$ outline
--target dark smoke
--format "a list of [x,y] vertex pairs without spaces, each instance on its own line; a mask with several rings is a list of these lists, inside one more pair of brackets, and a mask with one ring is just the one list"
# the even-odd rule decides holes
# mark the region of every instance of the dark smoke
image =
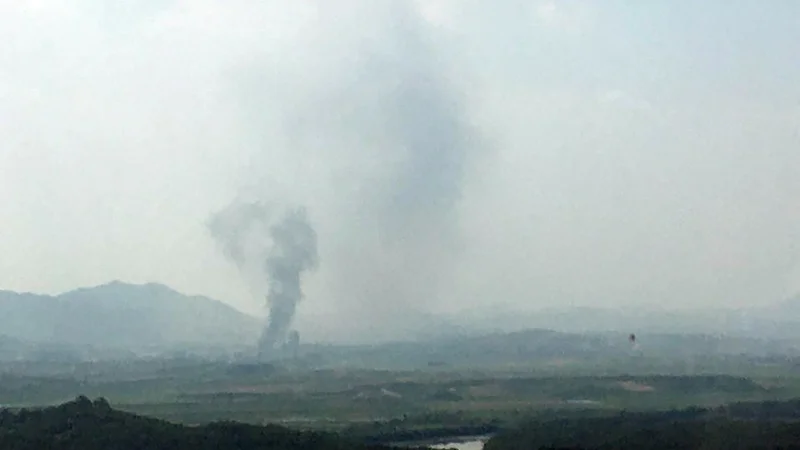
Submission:
[[309,222],[304,208],[286,208],[278,218],[275,213],[275,208],[263,202],[235,203],[212,216],[208,223],[209,231],[221,246],[225,255],[235,263],[255,292],[262,292],[266,297],[269,313],[269,317],[258,343],[260,356],[266,357],[276,346],[285,343],[298,303],[302,298],[301,277],[303,273],[316,267],[318,262],[316,233]]

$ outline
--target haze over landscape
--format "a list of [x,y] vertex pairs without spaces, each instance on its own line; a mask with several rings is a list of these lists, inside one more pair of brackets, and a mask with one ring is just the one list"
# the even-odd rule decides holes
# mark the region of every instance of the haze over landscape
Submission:
[[465,313],[481,317],[496,309],[534,317],[537,310],[583,306],[636,313],[651,309],[703,309],[762,308],[800,293],[800,24],[795,3],[693,2],[649,3],[568,1],[493,2],[348,0],[339,2],[84,1],[4,2],[0,12],[0,289],[53,295],[119,280],[138,284],[160,283],[184,293],[217,299],[263,318],[266,287],[255,287],[222,250],[207,226],[212,215],[239,201],[258,201],[284,208],[303,207],[316,236],[318,261],[313,272],[303,267],[295,327],[310,339],[414,337],[423,318]]
[[800,1],[454,0],[0,0],[0,448],[20,450],[171,449],[307,450],[452,448],[458,450],[581,449],[800,449],[800,43]]

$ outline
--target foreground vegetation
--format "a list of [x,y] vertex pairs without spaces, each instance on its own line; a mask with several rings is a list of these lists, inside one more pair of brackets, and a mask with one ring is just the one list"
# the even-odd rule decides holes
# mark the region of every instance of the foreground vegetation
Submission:
[[[227,446],[228,432],[251,436],[249,443],[259,444],[263,432],[273,436],[317,436],[311,441],[346,446],[378,446],[401,442],[446,442],[455,437],[493,435],[492,448],[529,448],[578,445],[571,437],[587,438],[583,443],[622,449],[625,441],[637,442],[645,436],[658,436],[665,442],[681,443],[678,448],[718,448],[729,435],[748,443],[746,436],[780,436],[794,431],[795,413],[785,414],[786,400],[800,397],[799,361],[790,354],[735,353],[721,348],[720,341],[695,339],[690,346],[673,345],[676,338],[647,341],[653,352],[623,351],[594,338],[556,339],[541,331],[527,334],[488,336],[467,344],[446,342],[422,355],[418,344],[400,344],[372,349],[328,349],[324,361],[308,357],[263,364],[238,358],[234,361],[185,356],[83,361],[35,360],[0,361],[0,407],[6,407],[2,448],[29,442],[73,442],[72,426],[64,427],[53,411],[69,409],[68,421],[99,420],[99,425],[81,424],[81,428],[114,435],[113,423],[129,421],[144,434],[152,424],[154,436],[170,436],[176,442],[190,442],[205,433]],[[79,395],[110,400],[115,411],[102,402],[93,405],[92,414],[70,415],[87,401],[69,401]],[[765,405],[781,405],[779,417],[764,416]],[[43,416],[38,408],[68,403]],[[377,364],[391,358],[398,367]],[[247,449],[241,443],[230,448]]]
[[741,403],[712,409],[696,408],[675,411],[631,413],[621,412],[584,417],[539,418],[530,420],[515,429],[502,432],[486,443],[485,450],[512,450],[552,448],[609,449],[732,449],[785,449],[800,448],[800,400],[784,402]]
[[[800,448],[800,400],[793,401],[740,403],[714,408],[693,408],[660,412],[562,411],[541,412],[516,426],[503,429],[486,443],[485,450],[550,449],[559,448],[604,449],[781,449]],[[277,425],[257,426],[231,422],[218,422],[192,427],[115,410],[103,398],[92,401],[84,396],[62,405],[44,408],[0,411],[0,448],[7,450],[28,450],[161,449],[168,450],[193,449],[236,450],[305,449],[309,450],[346,449],[388,449],[393,447],[349,434],[315,431],[297,431]]]
[[0,375],[0,405],[15,409],[59,404],[81,395],[107,398],[120,410],[188,425],[195,425],[224,420],[260,425],[275,423],[294,428],[344,432],[362,437],[394,435],[398,437],[452,434],[482,434],[547,411],[566,412],[587,410],[610,411],[645,411],[677,409],[693,406],[712,407],[733,402],[783,400],[800,397],[800,379],[791,367],[754,367],[749,374],[733,375],[712,374],[702,375],[670,374],[553,374],[538,370],[470,370],[435,369],[407,371],[340,369],[309,370],[265,365],[243,365],[189,361],[159,361],[101,371],[67,367],[36,372],[30,367],[10,367]]
[[306,431],[295,431],[275,425],[261,427],[229,422],[219,422],[197,427],[189,427],[114,410],[102,398],[93,402],[84,396],[73,401],[56,407],[11,412],[4,409],[0,415],[0,448],[7,450],[108,450],[158,449],[169,450],[284,449],[327,450],[351,449],[376,450],[390,448],[385,446],[364,444],[330,433]]

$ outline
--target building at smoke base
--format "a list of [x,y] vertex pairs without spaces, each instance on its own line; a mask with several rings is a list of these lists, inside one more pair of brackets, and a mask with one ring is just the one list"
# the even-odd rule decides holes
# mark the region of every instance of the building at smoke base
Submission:
[[285,358],[287,348],[290,354],[299,341],[299,337],[290,339],[290,327],[296,312],[297,304],[304,298],[301,287],[303,274],[316,268],[318,261],[316,232],[311,224],[303,207],[280,207],[263,201],[249,202],[236,202],[210,217],[207,225],[210,232],[220,245],[225,256],[234,263],[253,288],[262,292],[266,286],[265,299],[269,311],[268,318],[257,344],[259,360],[265,361]]
[[261,361],[288,360],[295,360],[299,358],[300,339],[300,335],[298,331],[292,329],[287,335],[286,339],[279,344],[271,346],[260,345],[258,349],[258,359]]

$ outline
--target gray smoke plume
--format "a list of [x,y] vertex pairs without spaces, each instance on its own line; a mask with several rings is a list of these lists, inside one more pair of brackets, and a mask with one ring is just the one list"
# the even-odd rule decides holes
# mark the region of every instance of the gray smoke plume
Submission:
[[[292,140],[290,146],[310,161],[335,151],[346,163],[336,177],[354,188],[336,187],[346,193],[333,201],[341,208],[335,215],[338,223],[336,264],[328,291],[338,299],[340,310],[348,308],[348,317],[360,317],[359,323],[406,326],[398,317],[409,317],[405,310],[435,304],[452,274],[460,246],[459,205],[463,193],[465,176],[472,157],[485,151],[485,143],[471,125],[457,81],[462,79],[447,70],[446,57],[438,52],[428,24],[424,22],[409,2],[380,2],[356,1],[349,3],[370,20],[359,19],[371,24],[364,29],[349,23],[325,22],[322,42],[329,46],[317,53],[333,55],[325,63],[325,78],[306,81],[306,76],[285,77],[293,82],[281,91],[293,94],[281,98],[282,131]],[[259,98],[263,106],[273,99],[250,95],[249,103]],[[262,81],[252,85],[255,92],[266,83]],[[301,91],[303,102],[291,97]]]
[[[327,257],[337,262],[328,266],[325,290],[337,303],[337,310],[359,326],[377,328],[365,331],[374,337],[407,332],[400,329],[417,323],[408,313],[434,305],[450,293],[447,288],[463,245],[459,217],[465,179],[476,157],[488,148],[469,118],[463,86],[470,84],[462,73],[448,71],[447,59],[453,55],[439,51],[435,35],[410,2],[350,0],[352,15],[342,16],[340,4],[319,2],[320,27],[313,30],[320,36],[297,51],[315,55],[306,66],[300,64],[277,74],[271,65],[255,66],[248,81],[242,83],[243,104],[258,133],[274,127],[284,141],[288,160],[313,161],[335,156],[335,163],[330,165],[330,186],[324,193],[328,213],[320,232],[333,239],[326,244]],[[257,146],[265,149],[260,177],[268,179],[275,147]],[[317,181],[323,177],[301,172],[301,178]],[[302,54],[292,61],[305,61]]]
[[210,217],[207,228],[221,246],[226,256],[235,263],[254,291],[263,293],[266,297],[269,313],[269,317],[258,343],[260,357],[266,357],[276,346],[285,343],[298,303],[302,298],[301,277],[303,273],[316,267],[318,262],[316,232],[310,224],[304,208],[287,208],[278,216],[275,212],[276,208],[263,202],[234,203]]

